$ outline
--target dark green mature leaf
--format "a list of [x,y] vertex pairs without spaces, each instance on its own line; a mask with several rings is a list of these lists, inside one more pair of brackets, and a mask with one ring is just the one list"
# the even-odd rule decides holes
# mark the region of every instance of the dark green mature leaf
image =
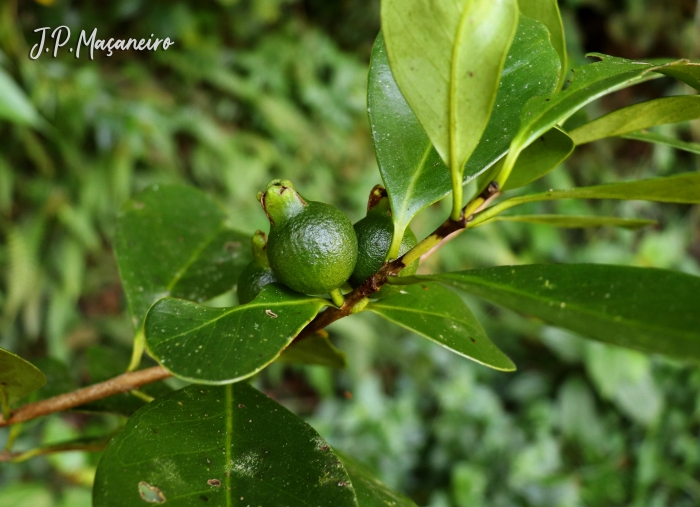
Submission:
[[46,382],[46,378],[43,373],[32,364],[13,353],[0,348],[0,392],[0,399],[4,398],[7,405],[11,404],[29,394],[41,388]]
[[324,366],[334,368],[342,369],[347,366],[345,353],[334,346],[326,336],[317,333],[297,342],[294,342],[282,352],[278,359],[279,362],[288,363],[297,363]]
[[544,193],[534,194],[511,198],[479,213],[473,221],[469,223],[467,227],[475,227],[506,210],[522,204],[533,202],[574,198],[585,199],[645,200],[649,201],[675,203],[696,204],[700,203],[700,173],[684,173],[674,176],[608,184],[588,187],[581,187],[568,190],[551,190]]
[[568,59],[563,24],[557,0],[518,0],[520,11],[523,15],[543,23],[547,28],[549,32],[551,42],[559,57],[561,65],[561,69],[559,83],[559,89],[563,85],[567,71]]
[[244,266],[251,260],[249,237],[228,227],[226,213],[213,199],[195,188],[183,186],[156,186],[139,194],[122,206],[119,215],[116,240],[117,261],[135,327],[139,327],[149,308],[155,301],[168,296],[203,302],[232,288]]
[[[392,75],[381,32],[373,47],[368,86],[368,111],[379,168],[391,201],[396,241],[400,241],[405,229],[418,212],[449,194],[451,187],[449,171],[438,155],[423,128],[401,93]],[[507,151],[515,132],[513,126],[519,121],[520,111],[527,100],[535,96],[554,92],[559,70],[558,58],[549,41],[547,30],[542,24],[520,16],[518,30],[506,60],[493,112],[479,144],[465,167],[464,183],[469,182],[497,162]]]
[[[112,440],[101,458],[96,475],[93,497],[94,507],[130,507],[147,504],[144,500],[176,507],[189,507],[202,504],[211,507],[279,506],[294,507],[371,507],[382,505],[381,500],[388,497],[385,488],[372,490],[360,483],[360,492],[356,492],[352,480],[355,470],[351,476],[331,447],[305,422],[246,383],[224,386],[191,386],[156,400],[136,413],[128,422],[123,431]],[[396,505],[414,505],[405,501]]]
[[503,186],[503,190],[509,190],[526,185],[552,171],[571,155],[575,147],[573,140],[564,132],[558,128],[553,128],[531,144],[522,152],[513,169],[510,177]]
[[390,489],[384,484],[377,479],[375,475],[365,466],[346,454],[334,449],[334,451],[343,464],[352,482],[353,487],[357,497],[359,507],[414,507],[417,505],[406,497]]
[[537,215],[504,216],[500,215],[481,223],[481,225],[493,222],[502,221],[518,222],[569,228],[578,228],[610,226],[634,229],[658,223],[654,220],[640,219],[630,219],[614,217],[594,216]]
[[366,309],[396,324],[412,331],[454,352],[491,368],[506,371],[515,371],[515,364],[491,342],[480,323],[461,299],[455,293],[436,284],[422,284],[404,287],[401,292],[389,298],[370,303]]
[[700,359],[700,312],[698,308],[698,295],[700,291],[700,278],[677,272],[658,269],[600,265],[542,265],[506,266],[434,275],[413,277],[413,281],[434,280],[484,298],[492,302],[594,339],[651,353],[659,353],[682,358]]
[[620,137],[627,139],[666,145],[683,151],[698,154],[700,154],[700,143],[685,142],[672,137],[658,134],[651,132],[634,132]]
[[41,118],[34,107],[21,89],[5,71],[0,68],[0,120],[6,120],[15,123],[30,126],[38,126],[41,122]]
[[570,84],[565,90],[553,95],[532,98],[523,108],[518,133],[513,140],[506,158],[502,175],[499,182],[502,186],[521,152],[541,135],[569,117],[587,104],[605,95],[647,80],[661,77],[656,71],[670,65],[639,62],[597,54],[592,54],[601,61],[574,69]]
[[202,384],[222,384],[239,381],[255,374],[277,358],[304,326],[311,321],[322,307],[328,304],[327,300],[301,295],[279,284],[271,284],[264,287],[256,299],[248,304],[229,308],[212,308],[173,298],[165,298],[153,305],[146,318],[145,325],[146,345],[150,354],[169,371],[181,378]]
[[384,0],[381,5],[382,28],[394,77],[407,101],[411,106],[441,158],[450,168],[453,185],[461,185],[465,164],[475,149],[488,122],[495,100],[505,60],[518,26],[518,10],[516,0],[477,0],[455,2],[448,0]]
[[700,118],[700,96],[699,95],[683,96],[667,97],[644,102],[614,111],[593,121],[579,127],[568,133],[577,145],[583,144],[607,137],[620,136],[659,125],[687,121]]

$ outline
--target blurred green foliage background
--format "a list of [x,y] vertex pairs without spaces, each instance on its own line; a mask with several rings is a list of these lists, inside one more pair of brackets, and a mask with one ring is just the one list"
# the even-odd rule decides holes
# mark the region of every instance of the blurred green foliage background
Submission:
[[[36,363],[51,377],[40,397],[109,377],[127,367],[132,335],[112,248],[116,210],[133,193],[153,183],[190,183],[216,195],[225,204],[236,227],[248,233],[267,225],[254,195],[271,177],[291,178],[306,197],[336,203],[354,220],[362,217],[369,189],[379,181],[365,110],[365,85],[369,52],[379,27],[379,0],[221,0],[215,1],[117,0],[110,2],[4,0],[0,10],[0,345]],[[694,366],[598,344],[469,299],[493,340],[512,357],[520,369],[514,375],[491,371],[365,314],[340,321],[330,329],[333,339],[350,357],[347,371],[273,364],[256,381],[265,391],[306,418],[331,442],[369,464],[383,480],[430,507],[590,506],[687,507],[700,505],[700,371]],[[691,207],[645,203],[541,203],[531,211],[613,214],[658,219],[660,227],[637,232],[611,230],[571,231],[503,222],[459,236],[421,268],[425,271],[465,269],[478,266],[540,262],[601,262],[670,268],[700,275],[700,213]],[[700,57],[700,9],[693,0],[568,0],[561,2],[573,63],[582,64],[587,50],[631,58]],[[90,482],[100,453],[71,452],[0,465],[0,507],[90,506]],[[536,187],[565,187],[699,170],[696,156],[630,141],[611,140],[584,147]],[[168,36],[177,43],[167,51],[100,54],[92,61],[67,54],[30,60],[29,49],[40,39],[35,28],[64,24],[74,30],[98,28],[98,38]],[[23,425],[13,448],[18,451],[86,435],[103,435],[119,428],[125,419],[118,415],[70,413]],[[641,100],[690,91],[669,80],[658,80],[615,94],[589,107],[591,117]],[[413,230],[424,235],[445,218],[448,209],[438,204],[418,217]],[[685,124],[660,130],[700,142],[700,126]],[[39,128],[29,125],[34,110],[43,120]],[[2,429],[0,446],[11,436]]]

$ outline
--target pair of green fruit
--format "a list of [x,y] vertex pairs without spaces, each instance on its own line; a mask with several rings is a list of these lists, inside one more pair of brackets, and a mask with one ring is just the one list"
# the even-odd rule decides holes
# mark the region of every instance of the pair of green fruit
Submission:
[[[241,273],[238,283],[238,295],[241,305],[252,301],[266,284],[280,282],[298,292],[309,294],[324,294],[336,291],[347,282],[353,287],[357,287],[378,270],[384,262],[392,241],[394,230],[388,198],[383,188],[379,186],[375,187],[370,195],[367,216],[353,226],[349,219],[334,206],[320,202],[305,200],[288,180],[272,180],[267,186],[266,191],[257,194],[270,222],[270,232],[267,241],[264,232],[258,230],[252,238],[254,259]],[[400,246],[399,255],[403,255],[417,244],[417,239],[411,230],[407,229]],[[374,297],[386,297],[396,292],[396,287],[384,286]],[[417,261],[402,270],[399,276],[407,276],[415,273],[419,265]]]

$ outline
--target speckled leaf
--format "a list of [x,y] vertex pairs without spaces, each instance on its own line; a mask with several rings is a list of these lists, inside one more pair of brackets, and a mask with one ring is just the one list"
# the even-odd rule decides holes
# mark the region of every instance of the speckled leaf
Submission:
[[251,259],[249,237],[228,227],[226,213],[213,199],[195,188],[183,186],[156,186],[139,194],[122,206],[119,214],[116,239],[116,252],[120,273],[135,326],[139,327],[150,306],[159,299],[168,296],[203,302],[230,289],[236,282],[241,270]]
[[46,383],[46,378],[40,370],[27,361],[11,352],[4,349],[0,349],[0,389],[4,394],[0,393],[0,399],[4,397],[8,405],[39,389]]
[[367,309],[390,321],[414,332],[454,352],[491,368],[507,371],[515,370],[515,366],[511,360],[493,344],[479,322],[466,305],[455,293],[437,284],[425,283],[418,285],[403,286],[401,292],[389,298],[368,304]]
[[659,125],[693,120],[700,118],[700,96],[694,95],[678,96],[661,98],[640,103],[614,111],[575,129],[568,133],[577,145],[583,144],[607,137],[620,136]]
[[688,142],[682,141],[672,137],[662,135],[652,132],[634,132],[632,133],[621,136],[626,139],[665,145],[684,151],[696,154],[700,154],[700,143]]
[[227,308],[213,308],[174,298],[165,298],[153,305],[146,318],[145,325],[146,346],[150,354],[161,364],[176,376],[194,382],[208,384],[222,384],[239,381],[255,374],[277,358],[304,326],[311,321],[322,307],[328,304],[327,300],[302,295],[278,284],[271,284],[264,287],[255,300],[245,305]]
[[484,298],[497,304],[600,341],[653,353],[659,353],[686,359],[700,359],[700,312],[698,308],[698,295],[700,291],[700,278],[678,272],[658,269],[603,265],[541,265],[507,266],[417,277],[416,280],[434,280]]
[[536,20],[544,24],[547,28],[549,32],[551,42],[559,57],[561,64],[559,87],[563,85],[566,76],[568,59],[563,24],[557,0],[518,0],[518,4],[522,15]]
[[390,489],[376,478],[376,476],[365,466],[346,454],[334,449],[334,451],[343,464],[352,482],[353,487],[357,497],[359,507],[416,507],[416,504],[406,497]]
[[669,65],[640,62],[597,54],[592,54],[602,61],[576,68],[572,72],[569,86],[564,90],[553,95],[546,95],[530,99],[522,110],[518,133],[511,143],[509,152],[504,163],[504,175],[508,174],[521,152],[539,137],[589,103],[605,95],[650,79],[661,77],[656,71]]
[[324,366],[334,368],[342,369],[346,367],[346,355],[332,344],[327,336],[317,333],[306,338],[298,342],[294,342],[282,352],[278,359],[279,362],[288,363],[297,363]]
[[383,0],[381,4],[382,29],[394,78],[441,158],[451,170],[453,185],[460,185],[463,178],[464,166],[478,144],[491,115],[506,57],[517,29],[519,13],[516,0],[431,0]]
[[[398,238],[418,212],[449,194],[451,190],[450,173],[440,158],[412,110],[404,98],[393,77],[386,54],[383,38],[380,33],[375,43],[372,54],[368,85],[368,112],[380,172],[391,201],[395,228]],[[489,168],[505,154],[514,135],[521,110],[526,101],[535,96],[551,93],[555,90],[559,69],[558,58],[550,43],[546,28],[539,23],[521,16],[517,32],[506,59],[494,108],[488,124],[479,144],[465,167],[464,182],[468,182]]]
[[515,189],[528,184],[542,177],[556,168],[571,155],[575,147],[573,140],[564,132],[558,128],[553,128],[541,136],[525,149],[517,160],[510,177],[504,185],[503,190]]
[[202,505],[209,507],[283,506],[290,507],[359,507],[347,471],[328,444],[305,422],[246,383],[224,386],[191,386],[156,400],[138,411],[105,450],[98,466],[93,493],[94,507],[130,507],[153,504],[175,507]]
[[657,224],[656,220],[640,219],[631,219],[614,217],[596,216],[551,215],[523,215],[507,216],[499,215],[483,223],[483,225],[497,221],[504,221],[517,222],[568,228],[582,228],[608,226],[618,227],[630,229],[635,229],[646,226]]

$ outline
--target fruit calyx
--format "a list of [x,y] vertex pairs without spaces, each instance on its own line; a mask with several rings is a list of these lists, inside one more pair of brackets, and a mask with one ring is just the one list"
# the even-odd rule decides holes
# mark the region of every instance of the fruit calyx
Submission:
[[303,210],[307,203],[294,188],[293,184],[289,180],[275,179],[268,183],[265,192],[258,192],[258,198],[272,226],[273,225],[279,225],[288,219],[298,214]]

